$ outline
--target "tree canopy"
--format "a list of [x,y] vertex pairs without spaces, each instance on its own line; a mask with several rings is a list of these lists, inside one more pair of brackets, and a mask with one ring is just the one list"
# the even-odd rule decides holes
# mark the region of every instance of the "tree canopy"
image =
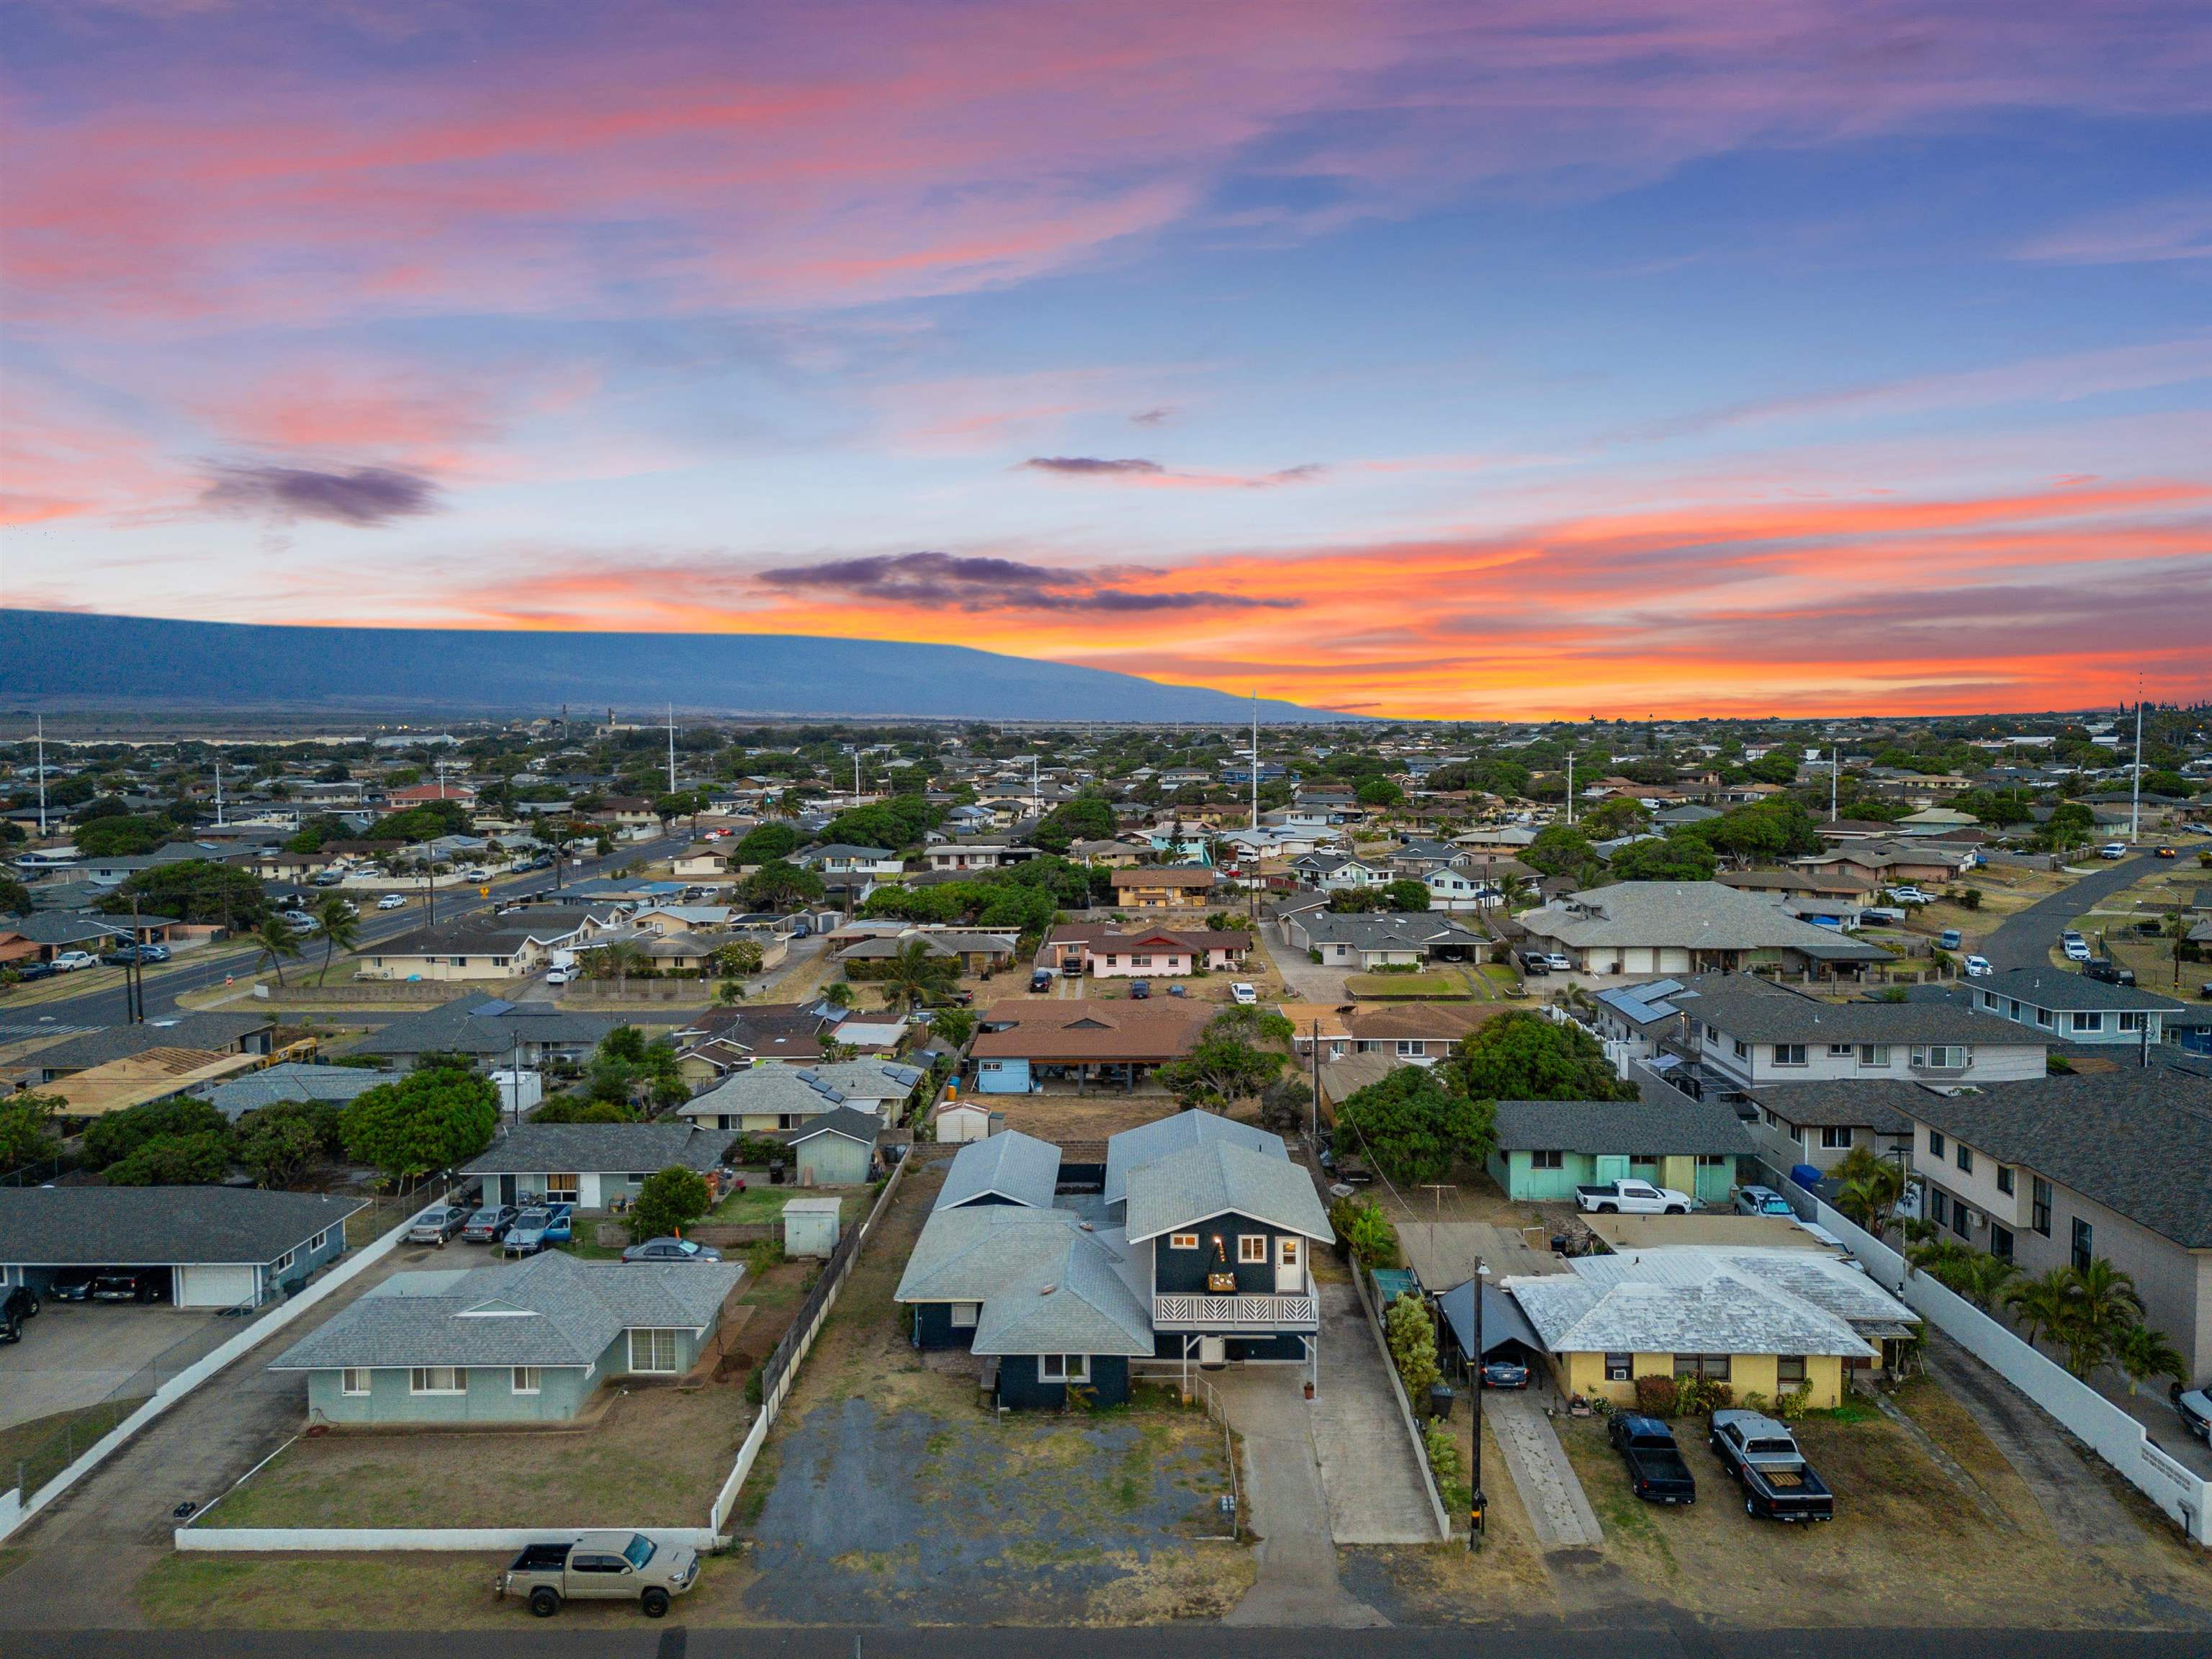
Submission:
[[634,1242],[679,1234],[682,1229],[704,1215],[711,1205],[711,1194],[704,1177],[696,1170],[679,1165],[672,1165],[648,1176],[641,1184],[631,1213],[630,1228]]
[[100,909],[109,915],[129,915],[135,896],[143,914],[167,915],[189,923],[219,925],[233,932],[255,926],[270,910],[263,884],[252,872],[195,858],[137,872],[100,902]]
[[1662,837],[1638,840],[1615,852],[1609,866],[1613,878],[1623,881],[1703,881],[1713,878],[1718,862],[1712,848],[1697,836],[1670,834]]
[[1455,1090],[1473,1097],[1491,1100],[1626,1100],[1637,1097],[1635,1086],[1617,1078],[1597,1042],[1577,1025],[1553,1021],[1531,1011],[1516,1009],[1494,1017],[1462,1039],[1452,1054],[1437,1067]]
[[749,830],[732,848],[729,858],[732,868],[787,860],[799,848],[801,839],[796,828],[783,823],[763,823]]
[[339,1123],[346,1152],[398,1180],[410,1180],[436,1170],[457,1166],[477,1156],[489,1144],[498,1122],[498,1095],[491,1080],[471,1071],[442,1066],[410,1073],[404,1079],[367,1091],[343,1109]]
[[1413,1183],[1443,1179],[1456,1160],[1480,1164],[1494,1146],[1494,1113],[1490,1098],[1473,1098],[1451,1085],[1442,1067],[1401,1066],[1350,1096],[1338,1106],[1336,1146],[1340,1152],[1363,1148],[1390,1179]]

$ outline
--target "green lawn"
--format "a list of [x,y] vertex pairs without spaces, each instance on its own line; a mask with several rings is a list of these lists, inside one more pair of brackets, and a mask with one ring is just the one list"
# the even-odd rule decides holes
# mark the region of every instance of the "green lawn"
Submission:
[[726,1196],[705,1218],[713,1223],[735,1224],[773,1224],[781,1220],[784,1205],[793,1197],[836,1196],[842,1200],[841,1221],[849,1224],[860,1218],[868,1189],[865,1188],[804,1188],[788,1185],[779,1187],[758,1184]]
[[1432,974],[1355,974],[1346,976],[1346,993],[1358,1000],[1468,1000],[1468,987],[1453,979]]

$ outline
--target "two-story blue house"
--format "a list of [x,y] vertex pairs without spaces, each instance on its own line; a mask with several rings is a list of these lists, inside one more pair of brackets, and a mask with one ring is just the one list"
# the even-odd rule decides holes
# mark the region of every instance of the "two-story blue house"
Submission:
[[1318,1310],[1309,1257],[1332,1233],[1308,1172],[1291,1161],[1280,1137],[1209,1114],[1191,1111],[1110,1138],[1103,1194],[1059,1194],[1059,1148],[1012,1132],[963,1147],[911,1256],[895,1298],[911,1308],[913,1340],[922,1348],[963,1348],[980,1356],[1002,1405],[1060,1407],[1073,1384],[1101,1405],[1126,1400],[1133,1371],[1187,1374],[1191,1364],[1317,1364]]
[[2121,986],[2091,978],[2085,974],[2046,967],[2015,969],[1974,981],[1972,988],[1977,1009],[2028,1027],[2062,1044],[2142,1046],[2166,1041],[2166,1023],[2168,1016],[2189,1012],[2187,1004],[2132,986]]

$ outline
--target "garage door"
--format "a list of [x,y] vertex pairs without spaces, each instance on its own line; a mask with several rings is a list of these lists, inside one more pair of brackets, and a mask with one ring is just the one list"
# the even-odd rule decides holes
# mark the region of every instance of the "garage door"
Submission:
[[179,1304],[185,1307],[227,1308],[252,1302],[256,1291],[256,1269],[251,1266],[187,1266],[182,1268]]

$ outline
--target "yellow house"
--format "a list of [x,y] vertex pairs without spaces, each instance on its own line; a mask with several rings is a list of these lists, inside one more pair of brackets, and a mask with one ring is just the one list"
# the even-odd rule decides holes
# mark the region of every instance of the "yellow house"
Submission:
[[1142,866],[1115,871],[1113,880],[1116,906],[1122,908],[1163,908],[1196,905],[1202,906],[1217,880],[1214,871],[1202,866]]
[[1841,1404],[1852,1370],[1880,1364],[1891,1356],[1888,1345],[1909,1340],[1920,1322],[1911,1310],[1842,1258],[1821,1250],[1674,1244],[1577,1259],[1567,1273],[1514,1278],[1504,1285],[1546,1348],[1563,1392],[1632,1406],[1638,1376],[1697,1376],[1728,1383],[1739,1403],[1755,1393],[1768,1400],[1802,1387],[1812,1408]]

